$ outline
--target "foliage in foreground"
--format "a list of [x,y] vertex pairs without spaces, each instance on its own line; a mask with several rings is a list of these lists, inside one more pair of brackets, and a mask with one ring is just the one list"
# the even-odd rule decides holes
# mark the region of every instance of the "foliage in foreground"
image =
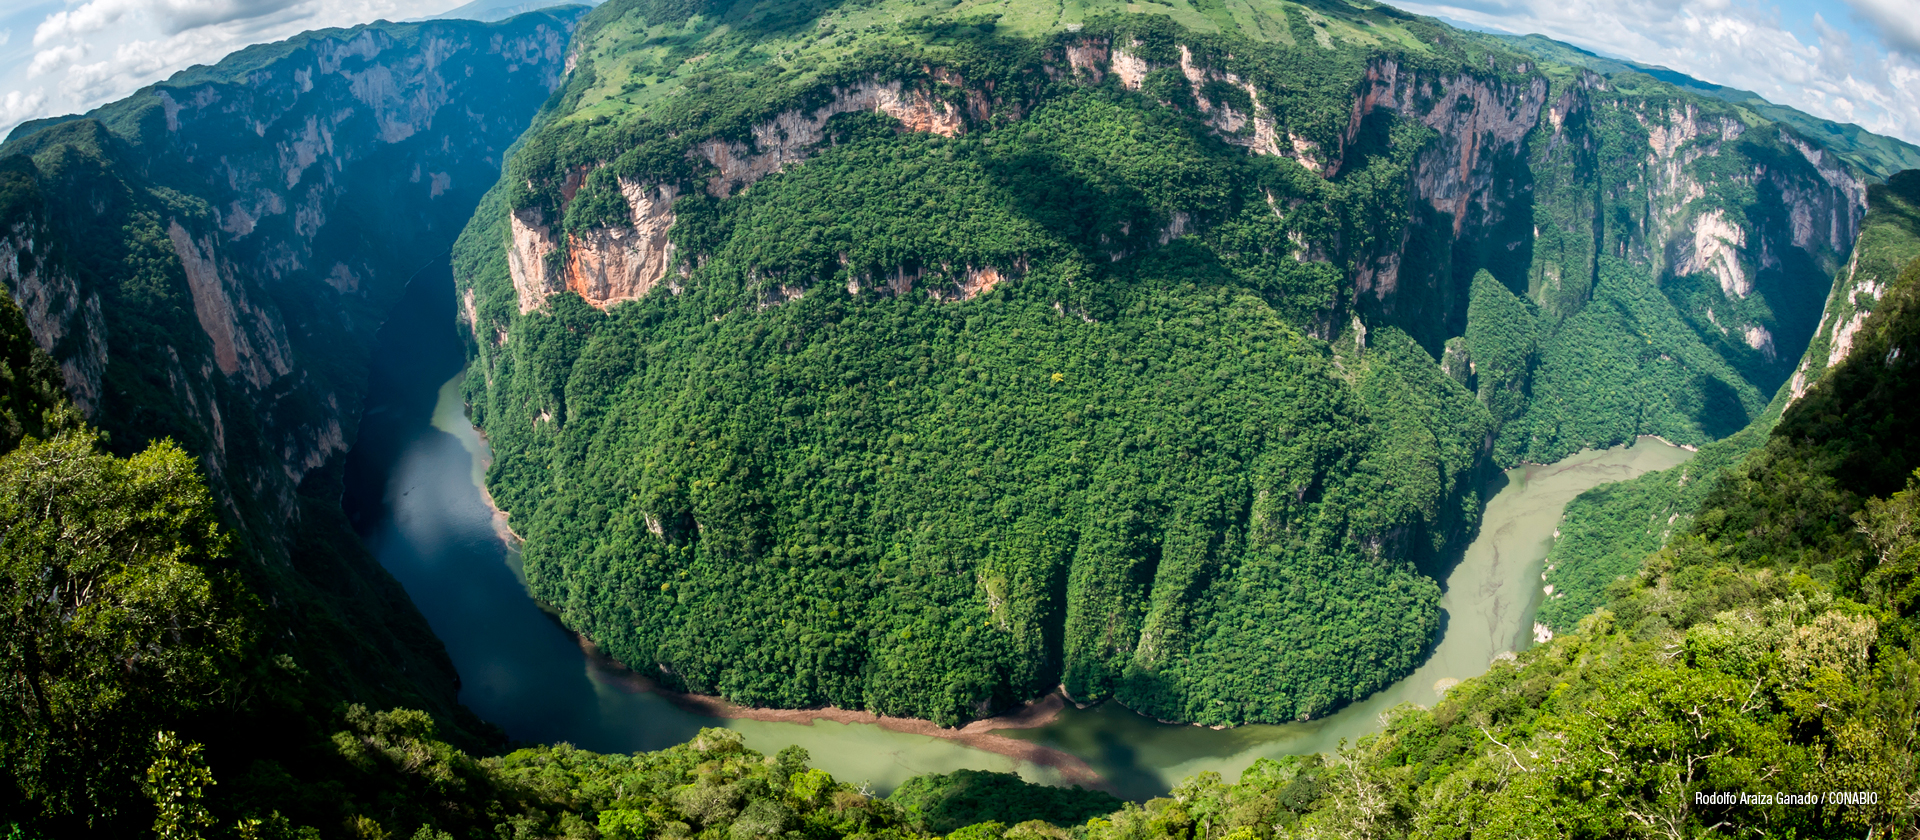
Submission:
[[991,823],[1014,825],[1035,820],[1071,825],[1121,809],[1121,801],[1103,791],[1043,786],[1026,783],[1014,774],[962,769],[950,774],[929,774],[908,779],[887,798],[904,809],[915,826],[932,833],[945,834],[969,826]]
[[[1717,478],[1682,534],[1608,589],[1608,606],[1565,634],[1454,688],[1433,710],[1402,707],[1382,732],[1331,758],[1318,783],[1326,793],[1294,827],[1299,836],[1397,837],[1536,836],[1574,837],[1743,835],[1909,837],[1920,828],[1920,660],[1914,652],[1920,617],[1920,434],[1911,406],[1920,403],[1920,261],[1915,261],[1884,292],[1847,358],[1786,411],[1764,446]],[[1174,817],[1130,837],[1227,837]],[[1148,813],[1185,812],[1194,797],[1177,795]],[[1212,795],[1250,796],[1245,780]],[[1772,797],[1767,805],[1738,801],[1740,794]],[[1697,798],[1728,791],[1733,802]]]

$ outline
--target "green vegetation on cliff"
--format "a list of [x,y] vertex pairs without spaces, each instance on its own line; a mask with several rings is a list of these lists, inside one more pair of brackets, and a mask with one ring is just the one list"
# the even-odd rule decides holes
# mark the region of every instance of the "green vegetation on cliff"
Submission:
[[[1432,837],[1475,833],[1609,836],[1670,829],[1689,834],[1720,822],[1771,835],[1904,834],[1917,824],[1912,801],[1920,740],[1920,663],[1914,656],[1920,536],[1911,526],[1920,508],[1920,457],[1910,408],[1915,402],[1920,262],[1912,262],[1884,293],[1847,359],[1786,410],[1765,445],[1711,485],[1687,532],[1609,589],[1608,607],[1560,638],[1457,688],[1433,711],[1411,711],[1354,750],[1330,786],[1369,793],[1331,803],[1325,818]],[[1694,792],[1868,792],[1876,801],[1763,806],[1695,802]]]
[[[1557,595],[1542,606],[1539,620],[1558,630],[1569,630],[1606,600],[1605,592],[1611,582],[1636,570],[1642,558],[1664,546],[1668,539],[1689,529],[1697,508],[1719,486],[1714,478],[1765,445],[1800,383],[1818,381],[1826,372],[1837,335],[1858,329],[1867,315],[1881,307],[1901,305],[1887,293],[1902,270],[1920,254],[1920,171],[1902,173],[1869,190],[1869,206],[1856,250],[1847,268],[1838,274],[1820,333],[1808,347],[1795,382],[1783,387],[1770,408],[1740,432],[1702,446],[1698,456],[1684,466],[1593,489],[1569,503],[1558,538],[1548,556],[1548,578]],[[1878,449],[1871,449],[1835,474],[1863,479],[1874,474]],[[1885,495],[1902,477],[1879,475],[1871,486],[1849,490],[1852,496]],[[1891,441],[1886,429],[1870,426],[1859,433],[1878,441]],[[1830,512],[1833,501],[1801,500]]]
[[242,573],[195,460],[168,440],[124,458],[105,452],[62,395],[51,360],[33,345],[18,308],[0,299],[0,352],[5,352],[0,410],[15,438],[0,443],[0,715],[0,832],[12,838],[139,837],[257,840],[510,838],[769,840],[924,839],[929,822],[944,830],[959,815],[1072,823],[1119,807],[1105,794],[1034,787],[1007,775],[966,773],[910,781],[901,805],[871,797],[808,766],[798,747],[765,757],[744,749],[737,733],[708,729],[687,745],[636,755],[596,755],[559,744],[482,757],[461,750],[426,712],[339,704],[337,689],[273,648],[261,596]]
[[[1064,685],[1078,699],[1118,698],[1147,714],[1216,724],[1315,717],[1376,690],[1414,665],[1437,626],[1437,587],[1414,567],[1461,537],[1479,508],[1474,478],[1488,415],[1424,350],[1392,326],[1338,345],[1311,337],[1335,312],[1338,272],[1275,247],[1294,232],[1358,244],[1391,238],[1411,156],[1431,132],[1393,119],[1351,155],[1346,174],[1328,181],[1290,160],[1248,156],[1209,133],[1193,115],[1123,88],[1062,86],[1036,98],[1019,120],[949,138],[906,132],[882,114],[835,116],[818,155],[720,202],[700,192],[676,202],[675,243],[701,256],[679,294],[657,294],[602,313],[563,293],[511,327],[474,370],[476,414],[500,454],[490,481],[524,537],[529,583],[573,625],[622,661],[657,668],[672,685],[762,705],[833,704],[955,723]],[[462,266],[492,313],[515,302],[498,249],[503,226],[483,216],[461,247]],[[586,180],[565,212],[575,228],[602,172],[645,181],[671,173],[642,169],[698,135],[655,134],[642,120],[636,148]],[[941,301],[985,269],[1005,279],[968,301]],[[534,208],[555,198],[515,187],[508,194]],[[1046,74],[1016,66],[1001,78],[1038,84]],[[1140,24],[1140,35],[1170,39],[1177,31]],[[1015,56],[1021,41],[982,43]]]
[[[371,337],[411,276],[451,242],[499,171],[502,157],[562,75],[566,32],[580,10],[561,10],[494,25],[460,22],[389,24],[311,32],[191,68],[83,116],[23,125],[0,150],[0,283],[26,309],[18,346],[46,349],[33,368],[9,345],[3,387],[19,387],[60,370],[80,412],[102,432],[106,451],[129,458],[166,439],[199,463],[218,518],[230,534],[229,564],[262,604],[260,636],[342,700],[422,708],[438,716],[449,739],[472,748],[490,731],[455,702],[459,682],[441,646],[399,586],[361,545],[341,507],[347,448],[357,435]],[[0,417],[0,446],[25,434],[49,438],[32,417]]]
[[915,826],[932,833],[948,834],[967,827],[995,822],[1003,827],[1038,820],[1071,826],[1121,809],[1122,802],[1105,792],[1034,785],[1023,781],[1015,774],[960,770],[950,774],[934,774],[912,777],[887,797],[889,801],[901,807]]
[[[1372,3],[1086,5],[681,3],[615,0],[589,14],[576,37],[577,64],[454,251],[477,358],[468,385],[475,418],[500,452],[489,487],[525,539],[528,582],[568,623],[621,660],[683,688],[769,706],[837,705],[958,723],[1063,685],[1078,700],[1114,698],[1161,718],[1216,724],[1315,718],[1410,671],[1439,625],[1431,570],[1472,530],[1489,470],[1656,434],[1696,446],[1737,431],[1759,414],[1815,328],[1818,290],[1851,247],[1853,174],[1783,127],[1642,76],[1613,83]],[[1817,214],[1840,239],[1794,238],[1791,213]]]
[[[1177,786],[1171,795],[1083,825],[1088,840],[1319,837],[1704,836],[1721,832],[1755,836],[1906,836],[1920,824],[1915,802],[1920,754],[1920,584],[1920,459],[1912,415],[1920,373],[1911,358],[1920,347],[1920,261],[1915,261],[1884,292],[1847,359],[1787,409],[1765,444],[1723,475],[1693,474],[1709,491],[1680,535],[1608,587],[1605,607],[1560,636],[1451,689],[1433,710],[1402,706],[1376,735],[1325,759],[1254,765],[1235,785],[1204,774]],[[1720,801],[1701,797],[1728,792],[1768,800]]]
[[[529,537],[528,576],[569,622],[635,665],[751,703],[837,703],[956,722],[1053,686],[1199,722],[1316,716],[1411,669],[1436,624],[1434,584],[1417,570],[1472,529],[1482,468],[1655,430],[1702,441],[1753,417],[1781,361],[1715,319],[1785,325],[1798,278],[1841,246],[1803,248],[1775,275],[1678,272],[1661,261],[1664,219],[1619,197],[1644,185],[1627,165],[1720,112],[1633,78],[1559,126],[1613,119],[1591,147],[1534,131],[1527,147],[1595,152],[1531,207],[1513,156],[1480,173],[1510,179],[1500,219],[1439,210],[1425,166],[1454,152],[1429,86],[1406,106],[1348,121],[1350,97],[1382,57],[1494,98],[1453,100],[1462,114],[1534,88],[1528,70],[1449,39],[1441,27],[1376,7],[1165,5],[1166,20],[1023,8],[890,29],[886,2],[844,10],[616,2],[586,28],[598,45],[458,250],[480,359],[468,386],[502,456],[492,481]],[[561,745],[479,757],[455,716],[348,704],[352,632],[295,646],[287,613],[362,600],[351,558],[289,550],[304,571],[254,563],[182,447],[146,439],[173,421],[190,448],[219,435],[138,364],[180,349],[209,360],[170,221],[212,230],[211,203],[126,174],[127,139],[87,120],[39,128],[0,169],[4,221],[106,236],[103,248],[46,257],[129,310],[108,321],[117,341],[144,340],[106,372],[111,406],[165,396],[111,452],[56,398],[58,377],[11,308],[0,316],[0,511],[8,632],[1,638],[0,821],[15,836],[758,838],[1026,840],[1269,840],[1283,836],[1682,835],[1729,827],[1789,836],[1912,834],[1920,668],[1914,657],[1920,453],[1913,426],[1916,264],[1878,295],[1850,356],[1788,410],[1762,450],[1719,479],[1682,536],[1606,587],[1605,609],[1426,709],[1398,709],[1381,733],[1337,754],[1257,763],[1232,784],[1203,773],[1158,800],[1081,821],[1108,801],[965,772],[917,780],[881,801],[808,768],[800,750],[757,756],[724,730],[655,754],[595,755]],[[652,295],[602,311],[563,291],[523,315],[503,247],[521,213],[583,238],[621,220],[625,176],[681,187],[671,239],[681,254]],[[869,112],[823,120],[823,145],[748,185],[685,155],[700,140],[739,141],[794,101],[885,71],[932,90],[961,115],[977,91],[940,80],[933,64],[1004,92],[985,117],[938,138]],[[1762,238],[1779,221],[1781,188],[1724,177],[1754,164],[1806,177],[1792,134],[1748,122],[1746,141],[1688,139],[1712,209]],[[1138,82],[1053,79],[1049,49],[1136,46]],[[1741,790],[1870,792],[1869,801],[1803,807],[1706,805],[1694,793]],[[1222,109],[1253,109],[1257,94],[1295,155],[1247,156]],[[39,213],[67,187],[112,211]],[[325,505],[295,500],[308,527],[338,526]],[[1551,237],[1500,239],[1543,218],[1564,227]],[[278,588],[318,568],[334,591]],[[592,254],[565,238],[541,268]],[[1548,97],[1589,89],[1557,67]],[[1668,115],[1635,129],[1625,111],[1641,104]],[[266,411],[228,417],[247,435]]]

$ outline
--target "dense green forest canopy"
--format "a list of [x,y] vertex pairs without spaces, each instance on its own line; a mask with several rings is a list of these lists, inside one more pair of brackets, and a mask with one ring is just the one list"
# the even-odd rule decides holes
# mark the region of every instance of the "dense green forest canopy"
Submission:
[[[1330,184],[1284,160],[1246,157],[1136,93],[1093,89],[1050,100],[1010,127],[954,140],[899,133],[883,115],[839,116],[831,149],[724,202],[683,199],[674,235],[709,252],[683,295],[650,297],[603,314],[566,295],[526,320],[474,375],[477,417],[502,454],[490,478],[523,536],[534,590],[621,661],[663,664],[675,686],[765,705],[834,704],[955,722],[1065,684],[1076,698],[1116,697],[1158,716],[1218,723],[1312,717],[1371,692],[1412,666],[1435,629],[1437,588],[1413,566],[1457,540],[1479,508],[1473,478],[1488,415],[1420,346],[1390,327],[1337,347],[1302,332],[1335,290],[1328,268],[1262,249],[1295,225],[1340,225],[1339,210],[1391,202],[1419,126],[1393,130],[1372,167]],[[879,277],[904,265],[933,284],[944,266],[1024,266],[1018,282],[964,303],[845,290],[822,281],[797,301],[741,307],[781,276]],[[1200,236],[1142,248],[1179,206],[1220,219]],[[1267,194],[1303,200],[1291,216],[1276,215]],[[537,404],[534,422],[508,422]]]
[[998,822],[1003,827],[1038,820],[1071,826],[1121,809],[1121,801],[1102,791],[1032,785],[1012,774],[960,769],[950,774],[931,774],[910,778],[887,798],[901,807],[915,826],[932,833],[949,834],[966,827]]
[[[811,7],[615,1],[584,24],[580,66],[457,250],[479,357],[467,387],[502,456],[491,481],[529,542],[528,576],[573,626],[673,684],[765,703],[837,703],[956,722],[1055,686],[1182,720],[1226,723],[1317,716],[1410,670],[1438,623],[1429,565],[1471,531],[1486,470],[1651,431],[1701,443],[1754,418],[1793,365],[1716,327],[1719,316],[1769,325],[1790,350],[1806,271],[1836,269],[1833,252],[1801,251],[1747,296],[1659,267],[1652,211],[1632,201],[1652,132],[1631,109],[1736,119],[1746,132],[1687,164],[1721,217],[1764,228],[1781,213],[1778,185],[1726,177],[1759,166],[1808,173],[1792,132],[1640,78],[1599,86],[1563,65],[1533,68],[1433,23],[1367,4],[1153,4],[1148,16],[935,2],[901,26],[896,2]],[[1101,796],[964,773],[916,780],[884,800],[807,767],[801,750],[758,756],[722,729],[659,753],[601,756],[557,744],[508,752],[456,716],[342,703],[338,667],[289,656],[270,578],[249,563],[190,455],[171,442],[110,441],[78,421],[16,310],[0,305],[0,503],[6,585],[0,817],[9,836],[569,838],[1092,840],[1267,840],[1281,836],[1680,835],[1731,827],[1792,836],[1912,834],[1920,671],[1912,656],[1915,598],[1914,302],[1920,266],[1909,263],[1874,303],[1853,355],[1788,408],[1760,451],[1718,478],[1678,538],[1605,587],[1600,612],[1425,709],[1397,709],[1380,734],[1335,754],[1257,763],[1233,783],[1203,773],[1157,801],[1115,809]],[[1451,240],[1456,220],[1416,202],[1421,159],[1448,143],[1445,133],[1397,111],[1348,124],[1359,79],[1384,56],[1467,83],[1586,97],[1581,143],[1529,133],[1530,189],[1528,212],[1467,230],[1543,229],[1526,240]],[[110,247],[65,256],[178,324],[146,323],[147,337],[196,336],[158,215],[204,213],[192,197],[115,174],[126,148],[96,121],[44,127],[33,158],[0,162],[0,207],[10,222],[48,200],[36,181],[97,187],[114,212],[81,221]],[[503,253],[515,212],[538,211],[564,233],[591,233],[620,216],[621,176],[678,180],[675,277],[647,298],[602,310],[567,292],[522,315]],[[878,73],[909,80],[965,112],[967,88],[936,88],[935,62],[1006,97],[955,136],[930,136],[871,112],[834,117],[804,163],[716,193],[688,143],[746,139],[761,120]],[[1054,80],[1042,66],[1069,36],[1135,45],[1150,67],[1138,84]],[[1319,151],[1251,157],[1199,102],[1250,110],[1257,94],[1281,131]],[[1430,320],[1353,296],[1351,283],[1391,253],[1407,256]],[[1809,808],[1702,806],[1696,792],[1762,789],[1872,794]],[[1252,89],[1186,81],[1183,57],[1252,80]],[[988,267],[1002,283],[954,301]]]
[[[1482,481],[1497,469],[1654,434],[1695,446],[1733,433],[1761,414],[1812,333],[1820,298],[1848,243],[1775,249],[1749,291],[1665,264],[1664,227],[1708,217],[1776,238],[1789,228],[1781,184],[1830,184],[1791,129],[1647,78],[1608,82],[1374,3],[1110,6],[693,3],[617,0],[589,14],[576,36],[578,63],[455,249],[477,359],[467,385],[474,416],[501,454],[488,484],[526,542],[533,591],[605,651],[675,687],[765,706],[837,705],[958,723],[1062,686],[1077,700],[1117,699],[1156,718],[1217,724],[1316,718],[1409,672],[1440,625],[1434,579],[1477,521]],[[639,299],[591,307],[584,297],[622,236],[640,238],[639,195],[670,224],[659,274]],[[1647,160],[1702,124],[1721,132],[1681,143],[1674,184],[1655,184]],[[1511,109],[1513,122],[1459,129],[1436,102],[1458,111]],[[1434,200],[1468,159],[1479,203]],[[1389,78],[1414,78],[1393,108],[1366,108]],[[1684,217],[1640,196],[1656,187],[1690,197]]]
[[334,691],[261,638],[274,627],[264,619],[257,580],[239,574],[231,543],[193,458],[166,440],[126,458],[107,453],[62,394],[59,372],[32,342],[19,308],[0,299],[1,411],[12,437],[0,445],[0,702],[0,832],[11,838],[128,837],[312,840],[319,838],[565,838],[619,840],[698,836],[709,840],[923,838],[963,815],[971,822],[1078,821],[1119,807],[1104,793],[1032,786],[1008,775],[964,773],[910,781],[900,803],[877,799],[808,766],[798,747],[765,757],[744,749],[738,733],[708,729],[689,744],[649,754],[597,756],[559,744],[479,757],[454,745],[428,713],[340,704]]
[[[1876,303],[1849,356],[1788,408],[1761,446],[1718,477],[1698,476],[1710,489],[1678,537],[1608,589],[1606,606],[1565,635],[1454,689],[1434,710],[1409,710],[1341,756],[1318,782],[1333,792],[1307,820],[1363,836],[1541,835],[1583,837],[1707,833],[1720,826],[1763,836],[1903,836],[1920,822],[1913,799],[1920,762],[1920,663],[1915,656],[1920,558],[1920,452],[1914,449],[1913,411],[1920,374],[1910,357],[1920,345],[1914,295],[1920,291],[1920,261],[1910,261]],[[1694,794],[1722,791],[1814,795],[1805,805],[1702,802]],[[1237,801],[1263,792],[1244,781],[1214,788]],[[1920,179],[1909,171],[1892,188],[1909,192]],[[1171,800],[1145,809],[1151,813],[1192,806]],[[1200,836],[1174,828],[1156,836]],[[1871,796],[1833,797],[1832,790]]]

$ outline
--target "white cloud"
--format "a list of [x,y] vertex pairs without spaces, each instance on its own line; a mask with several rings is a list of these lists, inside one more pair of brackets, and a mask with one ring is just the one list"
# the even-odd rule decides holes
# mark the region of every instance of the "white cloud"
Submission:
[[[1440,16],[1507,31],[1540,34],[1600,52],[1672,68],[1705,81],[1754,91],[1771,101],[1837,121],[1857,123],[1868,130],[1920,143],[1920,46],[1920,17],[1912,0],[1843,0],[1827,0],[1836,15],[1813,15],[1811,44],[1785,27],[1776,8],[1764,0],[1408,0],[1394,4],[1417,13]],[[1853,14],[1868,22],[1884,45],[1851,36],[1833,24]]]
[[78,8],[49,15],[37,28],[34,40],[36,46],[67,38],[86,36],[103,30],[127,17],[138,17],[169,35],[200,27],[256,18],[297,6],[307,6],[311,12],[319,11],[312,0],[91,0]]
[[1920,55],[1920,7],[1916,7],[1913,0],[1845,0],[1855,13],[1877,29],[1888,48]]
[[83,58],[87,51],[85,45],[68,45],[45,50],[38,52],[27,69],[27,77],[33,78],[67,66]]
[[0,97],[0,126],[6,126],[8,131],[17,124],[40,114],[40,110],[47,99],[42,89],[36,89],[31,92],[11,91]]
[[162,0],[158,4],[161,17],[167,21],[169,35],[197,27],[261,17],[301,4],[296,0]]
[[36,47],[62,40],[98,32],[117,22],[135,7],[135,0],[96,0],[71,11],[61,11],[49,16],[36,29],[33,43]]
[[9,28],[4,29],[0,29],[0,46],[5,46],[10,40],[13,31]]

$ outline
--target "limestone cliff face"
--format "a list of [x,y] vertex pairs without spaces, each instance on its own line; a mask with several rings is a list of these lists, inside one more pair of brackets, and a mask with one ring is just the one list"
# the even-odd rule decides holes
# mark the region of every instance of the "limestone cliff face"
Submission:
[[[1323,146],[1294,134],[1255,84],[1194,43],[1157,46],[1089,35],[1056,42],[1034,68],[1054,83],[1143,88],[1154,73],[1177,70],[1200,120],[1222,140],[1254,154],[1289,158],[1324,179],[1339,180],[1364,163],[1382,121],[1415,122],[1433,132],[1410,164],[1406,224],[1362,254],[1336,236],[1324,241],[1291,240],[1283,246],[1301,260],[1342,263],[1347,286],[1315,334],[1339,332],[1352,316],[1398,325],[1438,357],[1448,339],[1464,333],[1471,265],[1486,267],[1511,289],[1524,289],[1551,319],[1568,317],[1586,305],[1603,255],[1626,259],[1663,284],[1670,278],[1707,278],[1720,297],[1686,313],[1767,387],[1809,337],[1824,285],[1852,245],[1864,206],[1864,187],[1853,171],[1791,131],[1770,125],[1754,132],[1728,109],[1617,92],[1591,72],[1556,91],[1531,65],[1438,72],[1415,70],[1388,55],[1368,60],[1354,86],[1343,134]],[[833,87],[738,134],[691,140],[686,155],[703,175],[686,184],[620,182],[630,222],[563,234],[559,220],[582,180],[604,162],[565,174],[559,207],[515,211],[506,242],[519,311],[533,312],[554,292],[570,289],[601,308],[678,281],[689,269],[671,248],[672,197],[701,188],[723,200],[771,174],[802,163],[823,145],[826,122],[836,114],[863,111],[891,114],[907,130],[952,136],[1019,118],[1033,103],[929,65],[898,79],[874,77]],[[849,279],[849,291],[903,291],[922,284],[943,300],[964,300],[989,287],[951,272],[902,266],[879,277]],[[1137,243],[1115,246],[1114,258],[1206,229],[1210,220],[1177,208]],[[770,284],[761,305],[774,305],[806,291],[785,281]],[[1012,266],[994,266],[992,277],[1018,277]]]
[[597,308],[644,296],[667,277],[674,249],[667,236],[674,220],[672,204],[679,192],[677,185],[650,186],[622,179],[619,186],[629,208],[628,224],[599,226],[565,237],[565,263],[556,263],[555,255],[561,252],[560,243],[537,209],[511,213],[508,262],[522,313],[538,308],[550,295],[563,289],[575,292]]
[[[1641,187],[1646,198],[1643,221],[1614,235],[1616,251],[1649,265],[1659,277],[1710,276],[1721,300],[1705,305],[1704,319],[1730,343],[1743,346],[1767,367],[1790,364],[1811,337],[1827,283],[1854,246],[1866,208],[1866,187],[1857,175],[1820,150],[1781,127],[1761,129],[1763,136],[1751,136],[1746,125],[1730,117],[1707,118],[1691,103],[1658,111],[1635,109],[1629,113],[1646,131],[1646,148],[1638,179],[1627,181],[1627,188]],[[1712,179],[1702,167],[1730,163],[1738,163],[1738,173]],[[1747,303],[1757,293],[1766,303],[1761,307]],[[1792,349],[1783,359],[1782,344]]]
[[1869,192],[1869,214],[1863,217],[1857,243],[1844,267],[1837,272],[1815,334],[1788,384],[1788,400],[1797,402],[1826,371],[1844,361],[1856,346],[1856,339],[1875,308],[1906,264],[1920,254],[1920,243],[1916,243],[1905,219],[1910,217],[1911,203],[1902,196],[1913,194],[1913,184],[1920,179],[1913,171],[1897,174],[1884,186],[1876,186]]
[[1786,218],[1772,230],[1760,230],[1729,216],[1726,208],[1706,206],[1707,191],[1693,165],[1699,160],[1723,154],[1748,131],[1745,125],[1731,117],[1702,118],[1696,105],[1690,103],[1661,112],[1634,114],[1646,129],[1648,147],[1644,166],[1648,211],[1643,252],[1649,260],[1670,266],[1674,274],[1710,273],[1729,297],[1743,298],[1753,292],[1756,269],[1779,267],[1782,247],[1797,248],[1813,258],[1849,251],[1865,209],[1865,184],[1836,160],[1788,132],[1778,129],[1778,140],[1805,161],[1761,162],[1741,178],[1776,195]]
[[277,312],[257,305],[239,279],[234,266],[217,252],[212,233],[195,238],[175,219],[167,227],[169,240],[181,262],[191,294],[196,319],[212,343],[214,359],[220,371],[243,382],[252,389],[263,389],[292,371],[291,350]]
[[58,253],[58,243],[43,213],[36,212],[15,220],[0,232],[0,279],[4,279],[7,292],[21,308],[37,345],[59,361],[69,396],[83,413],[93,414],[101,402],[102,377],[107,363],[106,333],[99,294],[84,291]]
[[535,13],[497,24],[449,21],[322,31],[251,49],[214,67],[196,67],[82,118],[29,127],[0,148],[0,175],[33,186],[39,201],[0,206],[0,279],[26,312],[35,340],[61,363],[69,393],[118,450],[137,450],[156,437],[171,437],[199,457],[271,618],[285,628],[268,643],[354,702],[427,708],[456,722],[458,678],[426,624],[394,581],[357,545],[340,512],[345,455],[357,433],[372,338],[410,279],[445,256],[484,192],[498,180],[502,159],[561,80],[572,27],[582,10]]
[[[512,211],[509,222],[508,263],[521,313],[537,310],[555,292],[570,289],[596,308],[642,297],[668,278],[674,255],[668,233],[675,219],[671,204],[683,191],[678,184],[644,184],[620,177],[617,186],[629,209],[629,224],[598,226],[579,233],[559,234],[537,207]],[[900,121],[905,130],[953,137],[965,131],[968,119],[980,124],[992,116],[994,104],[986,91],[968,91],[964,110],[935,97],[927,85],[912,86],[900,80],[870,79],[828,91],[828,102],[815,108],[786,110],[752,126],[748,141],[715,138],[698,142],[688,155],[711,168],[704,189],[715,198],[726,198],[766,176],[808,159],[824,140],[826,123],[835,115],[860,112],[883,113]],[[966,90],[965,80],[949,70],[937,69],[931,72],[936,83]],[[956,284],[954,293],[967,299],[994,285],[966,282]],[[562,186],[562,197],[570,200],[584,176],[575,174]],[[776,295],[776,301],[794,296]]]
[[[1414,120],[1435,131],[1437,136],[1415,159],[1410,180],[1413,200],[1425,203],[1439,217],[1430,223],[1415,215],[1406,232],[1409,238],[1427,224],[1443,224],[1445,240],[1478,242],[1482,246],[1513,251],[1523,234],[1508,223],[1526,220],[1527,140],[1541,118],[1548,92],[1546,81],[1536,76],[1518,84],[1465,75],[1431,78],[1403,70],[1398,61],[1383,59],[1370,63],[1350,115],[1342,147],[1327,160],[1328,175],[1335,178],[1348,163],[1346,154],[1368,120],[1383,112]],[[1429,265],[1422,265],[1412,289],[1402,293],[1405,238],[1397,246],[1360,264],[1354,279],[1354,296],[1371,296],[1386,314],[1406,320],[1414,309],[1443,322],[1457,320],[1464,308],[1463,283]]]
[[[154,398],[103,392],[102,379],[113,365],[126,365],[150,381],[160,373],[180,415],[205,434],[202,456],[231,492],[263,502],[274,519],[293,514],[297,489],[309,473],[343,456],[354,434],[361,384],[358,378],[321,375],[297,362],[304,352],[356,361],[408,277],[449,246],[482,192],[494,182],[504,152],[562,77],[572,15],[536,15],[493,27],[457,22],[308,33],[277,49],[274,59],[197,68],[87,116],[104,129],[86,144],[71,126],[53,127],[14,141],[7,148],[39,156],[97,144],[101,171],[132,199],[131,218],[153,218],[182,301],[201,336],[173,335],[171,346],[134,348],[139,322],[162,313],[115,312],[110,303],[130,266],[106,266],[99,287],[88,287],[29,257],[56,241],[68,251],[97,248],[56,226],[15,227],[0,253],[9,287],[28,312],[37,340],[62,363],[77,403],[118,438],[183,433],[128,421],[156,407],[119,403]],[[81,212],[61,202],[79,187],[48,182],[53,217]],[[244,415],[249,440],[237,440],[227,431]]]
[[[883,113],[900,121],[906,130],[954,137],[966,128],[961,114],[946,102],[936,100],[924,86],[904,89],[902,81],[870,79],[844,88],[833,88],[829,103],[811,110],[789,110],[753,127],[751,144],[714,139],[701,143],[694,152],[717,170],[707,183],[707,191],[721,199],[765,176],[806,159],[823,139],[827,120],[842,113],[867,112]],[[965,87],[962,78],[944,70],[936,76],[955,87]]]
[[[1327,179],[1338,178],[1351,164],[1349,150],[1368,121],[1383,113],[1414,120],[1434,130],[1438,137],[1419,153],[1410,176],[1413,199],[1431,208],[1445,227],[1441,239],[1512,251],[1526,238],[1529,138],[1544,114],[1549,89],[1545,80],[1535,75],[1520,83],[1507,83],[1464,74],[1432,79],[1403,70],[1399,62],[1388,57],[1370,62],[1356,90],[1346,131],[1339,145],[1328,149],[1285,130],[1254,84],[1233,73],[1199,64],[1191,47],[1179,45],[1177,66],[1201,115],[1219,137],[1254,154],[1287,157]],[[1404,236],[1376,253],[1355,255],[1351,279],[1351,305],[1405,321],[1409,330],[1439,346],[1440,331],[1426,337],[1414,322],[1419,317],[1457,328],[1464,311],[1464,284],[1444,275],[1445,261],[1417,253],[1418,275],[1405,290],[1406,246],[1424,221],[1417,215]],[[1110,74],[1128,89],[1140,90],[1148,74],[1163,67],[1142,57],[1140,43],[1115,45],[1088,38],[1063,50],[1066,67],[1049,73],[1059,79],[1073,73],[1096,84]],[[1340,242],[1297,242],[1289,249],[1318,262],[1342,250]],[[1221,82],[1246,92],[1247,104],[1211,101],[1208,90]],[[1175,228],[1192,222],[1176,214]],[[1327,322],[1340,323],[1339,313],[1328,313]]]

